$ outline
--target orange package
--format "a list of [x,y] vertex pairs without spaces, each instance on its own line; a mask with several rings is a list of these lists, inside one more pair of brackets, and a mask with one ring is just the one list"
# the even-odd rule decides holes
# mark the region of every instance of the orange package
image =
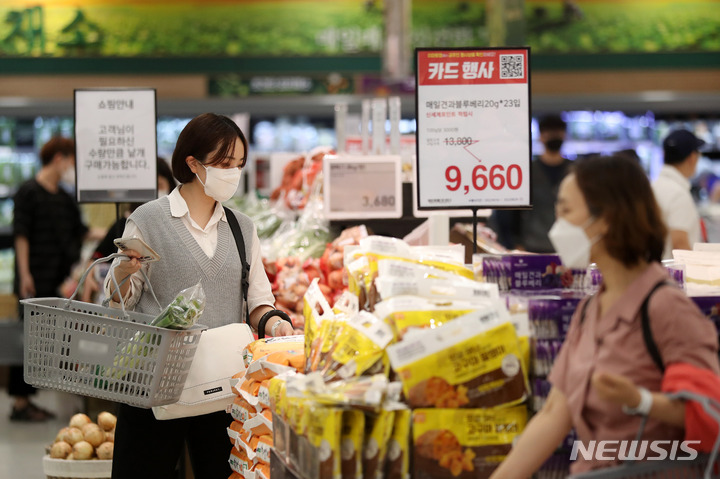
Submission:
[[255,436],[272,435],[272,412],[268,409],[264,409],[262,413],[257,415],[244,423],[245,430],[249,431]]
[[287,337],[265,338],[250,343],[243,351],[243,357],[246,367],[256,360],[276,352],[297,350],[298,345],[302,351],[304,344],[304,336],[285,336]]
[[253,464],[248,458],[244,450],[237,451],[239,450],[233,448],[230,453],[229,462],[231,469],[244,477],[245,473],[250,470]]
[[230,441],[236,448],[240,449],[238,446],[238,442],[241,438],[241,435],[243,431],[243,424],[237,421],[232,421],[231,425],[229,426],[227,430]]
[[257,442],[255,448],[256,454],[255,461],[260,463],[270,465],[270,460],[271,452],[273,445],[273,437],[270,435],[264,435],[257,438]]
[[236,397],[232,403],[230,413],[235,421],[244,422],[253,417],[257,414],[257,409],[246,401],[243,397]]
[[241,385],[245,378],[246,371],[244,371],[234,374],[230,380],[232,393],[233,392],[236,396],[240,396],[240,391],[239,386]]
[[233,472],[229,477],[228,479],[244,479],[244,476],[241,475],[236,472]]
[[255,474],[255,479],[270,479],[270,467],[268,464],[258,463],[252,470]]
[[269,391],[270,379],[261,382],[260,387],[258,391],[258,408],[270,408],[271,404],[270,403],[270,395]]
[[246,372],[246,377],[254,379],[258,381],[266,380],[286,372],[300,371],[304,370],[305,362],[304,349],[300,348],[296,348],[296,350],[275,352],[257,360],[250,364]]

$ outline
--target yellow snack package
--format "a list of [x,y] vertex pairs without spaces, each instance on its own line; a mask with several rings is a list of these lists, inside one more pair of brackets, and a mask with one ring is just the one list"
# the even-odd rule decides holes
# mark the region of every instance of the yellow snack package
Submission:
[[328,381],[348,378],[361,375],[381,360],[385,349],[393,339],[392,331],[389,326],[372,314],[362,311],[357,316],[343,324],[336,338],[336,343],[326,367],[322,371],[323,377]]
[[363,479],[383,479],[384,466],[387,450],[388,443],[391,437],[394,424],[395,411],[386,410],[382,410],[377,414],[366,414],[365,428],[366,432],[363,448],[362,461]]
[[322,370],[325,366],[330,354],[335,344],[336,338],[344,323],[349,320],[349,316],[343,313],[336,313],[333,318],[329,318],[322,322],[318,334],[318,339],[313,342],[311,352],[308,361],[310,364],[306,371],[311,372]]
[[387,352],[394,370],[399,375],[408,404],[412,407],[465,408],[493,407],[516,404],[523,401],[529,393],[527,373],[523,368],[519,344],[514,326],[510,323],[482,323],[472,313],[462,318],[458,318],[440,328],[421,331],[388,348]]
[[412,417],[413,422],[412,429],[414,450],[413,461],[413,479],[486,479],[504,459],[511,450],[513,441],[523,430],[527,422],[527,410],[524,405],[510,408],[478,409],[419,409],[414,411]]
[[410,409],[398,409],[395,413],[392,435],[388,445],[385,467],[385,479],[410,479],[410,474],[411,431],[412,417],[412,413]]
[[306,434],[308,446],[304,452],[301,470],[305,471],[308,479],[341,479],[341,450],[340,443],[343,413],[342,409],[323,407],[315,404],[308,408],[309,412]]
[[341,438],[341,471],[342,479],[362,479],[362,456],[365,428],[365,416],[362,411],[355,409],[343,411]]
[[484,322],[499,321],[508,321],[510,317],[503,303],[499,300],[478,300],[474,301],[460,300],[438,300],[413,296],[397,296],[376,305],[374,314],[392,327],[396,340],[401,340],[410,330],[437,328],[459,317],[475,312],[479,315],[479,319]]
[[304,303],[303,312],[305,321],[304,332],[304,349],[306,361],[304,372],[310,372],[311,361],[307,360],[311,357],[312,350],[318,348],[320,342],[319,333],[322,322],[334,316],[333,312],[319,287],[319,279],[315,278],[308,288],[303,298]]

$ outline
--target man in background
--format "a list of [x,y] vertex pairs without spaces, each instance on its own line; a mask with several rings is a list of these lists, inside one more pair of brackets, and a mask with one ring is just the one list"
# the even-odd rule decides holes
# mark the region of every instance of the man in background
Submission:
[[548,115],[539,121],[540,140],[546,148],[544,152],[531,162],[531,173],[533,180],[531,195],[532,210],[495,210],[490,220],[491,227],[497,232],[499,242],[506,248],[538,253],[553,253],[554,249],[548,237],[548,233],[555,220],[555,203],[560,183],[569,171],[570,161],[563,157],[560,150],[565,139],[567,126],[564,120],[556,115]]
[[[40,154],[41,168],[35,176],[20,186],[14,198],[13,232],[15,249],[15,270],[14,291],[19,299],[38,297],[60,297],[58,289],[70,273],[72,265],[79,260],[82,242],[87,230],[81,219],[80,211],[73,197],[60,187],[60,181],[74,183],[75,149],[73,140],[55,136],[42,147]],[[36,389],[24,382],[22,366],[13,366],[10,370],[8,390],[9,395],[15,397],[10,419],[14,421],[42,421],[51,419],[54,415],[32,403],[29,399]]]
[[681,129],[669,133],[663,142],[664,164],[657,179],[653,182],[652,187],[664,219],[669,231],[665,249],[662,259],[672,259],[672,249],[691,250],[694,243],[699,242],[701,237],[700,217],[691,193],[691,186],[690,179],[695,175],[696,169],[700,156],[699,149],[705,142],[687,130]]

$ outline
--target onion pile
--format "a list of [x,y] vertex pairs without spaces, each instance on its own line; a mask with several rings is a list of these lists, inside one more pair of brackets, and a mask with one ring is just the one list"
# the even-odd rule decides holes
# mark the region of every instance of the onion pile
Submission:
[[80,413],[73,416],[67,427],[62,428],[57,434],[54,442],[50,448],[50,457],[55,459],[78,460],[88,460],[92,459],[111,460],[113,456],[114,436],[117,419],[113,414],[105,411],[98,414],[97,423],[93,423],[90,417],[85,414]]

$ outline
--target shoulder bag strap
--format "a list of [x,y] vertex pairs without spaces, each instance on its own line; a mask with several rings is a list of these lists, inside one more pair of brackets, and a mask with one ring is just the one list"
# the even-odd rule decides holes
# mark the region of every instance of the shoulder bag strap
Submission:
[[[653,337],[650,327],[650,322],[648,310],[650,297],[654,294],[656,290],[665,285],[671,285],[667,280],[662,280],[653,287],[645,298],[641,306],[641,325],[644,342],[649,354],[660,371],[664,373],[665,369],[661,354]],[[591,296],[583,305],[580,314],[580,325],[584,323],[587,307],[594,296]]]
[[646,297],[641,307],[641,321],[643,337],[647,349],[654,362],[660,371],[664,374],[665,370],[664,364],[662,357],[655,341],[654,340],[650,326],[650,320],[648,310],[650,297],[654,294],[656,290],[665,285],[671,285],[667,280],[662,280],[653,287]]
[[248,262],[244,240],[239,224],[235,215],[228,207],[222,207],[224,208],[227,220],[235,240],[240,257],[242,266],[242,273],[241,284],[245,315],[244,321],[249,324],[249,313],[248,298],[249,282],[250,266]]

